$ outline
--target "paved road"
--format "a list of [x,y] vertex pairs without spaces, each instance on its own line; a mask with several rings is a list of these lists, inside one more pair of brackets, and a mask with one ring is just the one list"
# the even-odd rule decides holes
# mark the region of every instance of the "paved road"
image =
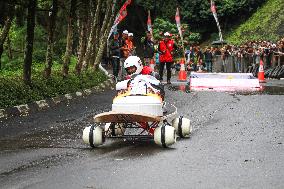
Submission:
[[52,109],[36,113],[26,117],[19,117],[0,121],[0,178],[1,188],[71,188],[94,188],[98,189],[113,188],[248,188],[284,188],[284,137],[284,81],[271,81],[266,85],[270,86],[264,94],[243,94],[208,92],[198,92],[180,91],[178,86],[166,87],[167,101],[173,102],[178,108],[179,113],[191,119],[194,128],[191,138],[178,141],[175,145],[167,149],[163,149],[150,142],[139,142],[131,143],[118,140],[114,141],[109,141],[103,146],[97,149],[91,149],[82,143],[81,137],[82,129],[92,122],[92,116],[97,113],[109,110],[114,92],[108,91],[82,99],[78,99],[67,104],[62,104]]

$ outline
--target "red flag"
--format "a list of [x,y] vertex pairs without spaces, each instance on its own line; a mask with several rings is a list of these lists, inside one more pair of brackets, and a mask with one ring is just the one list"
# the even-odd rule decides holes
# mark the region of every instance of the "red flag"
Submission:
[[176,15],[175,16],[176,24],[179,25],[180,25],[180,20],[179,9],[177,7]]
[[175,18],[177,27],[180,35],[181,39],[183,39],[181,28],[181,26],[180,17],[179,10],[178,7],[176,13]]
[[213,14],[216,14],[216,9],[215,2],[211,0],[211,10]]
[[133,0],[127,0],[123,5],[119,11],[117,15],[113,25],[108,36],[108,40],[110,38],[111,34],[115,31],[116,31],[117,28],[116,28],[119,23],[127,16],[127,7],[131,2]]
[[185,57],[185,55],[184,51],[185,53],[183,38],[181,26],[180,17],[179,9],[177,8],[175,17],[176,23],[179,33],[181,39],[183,52],[183,53]]
[[119,13],[114,23],[116,24],[114,25],[116,25],[122,21],[127,15],[127,6],[132,3],[130,2],[133,0],[127,0],[123,5],[119,11]]
[[147,23],[147,27],[148,31],[152,33],[152,24],[151,20],[150,11],[148,11],[148,16]]

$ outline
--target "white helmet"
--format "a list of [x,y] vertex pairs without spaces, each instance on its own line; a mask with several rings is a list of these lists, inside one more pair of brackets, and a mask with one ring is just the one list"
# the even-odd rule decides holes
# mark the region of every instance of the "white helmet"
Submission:
[[130,67],[135,67],[136,69],[136,70],[130,73],[127,74],[131,75],[136,74],[140,74],[143,68],[142,62],[140,58],[137,56],[129,56],[125,61],[124,63],[124,67],[128,73]]

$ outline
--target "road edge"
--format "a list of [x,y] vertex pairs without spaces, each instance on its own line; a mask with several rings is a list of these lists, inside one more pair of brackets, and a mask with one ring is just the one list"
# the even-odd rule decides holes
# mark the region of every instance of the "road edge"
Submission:
[[16,106],[11,107],[3,109],[0,109],[0,120],[3,119],[7,119],[11,117],[18,116],[26,116],[32,113],[47,109],[55,106],[63,102],[68,102],[74,99],[82,98],[96,93],[102,92],[108,88],[113,90],[115,82],[114,83],[113,79],[110,78],[96,86],[92,87],[92,88],[79,91],[73,93],[69,93],[62,95],[33,102]]

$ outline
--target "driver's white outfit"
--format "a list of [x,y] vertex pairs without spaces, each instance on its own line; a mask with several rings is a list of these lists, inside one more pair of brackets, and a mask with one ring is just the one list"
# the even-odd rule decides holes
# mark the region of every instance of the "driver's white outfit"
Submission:
[[[120,91],[121,90],[126,90],[129,86],[131,89],[130,93],[133,95],[140,95],[147,94],[149,91],[146,90],[150,89],[156,94],[160,94],[162,98],[163,102],[164,100],[164,95],[165,95],[163,87],[158,79],[157,79],[151,75],[142,75],[141,73],[143,69],[142,61],[141,61],[139,57],[135,56],[130,56],[125,60],[124,65],[125,69],[132,68],[136,68],[134,72],[135,73],[128,73],[130,78],[123,81],[117,83],[116,86],[116,90]],[[165,113],[165,109],[163,107],[164,111]]]

